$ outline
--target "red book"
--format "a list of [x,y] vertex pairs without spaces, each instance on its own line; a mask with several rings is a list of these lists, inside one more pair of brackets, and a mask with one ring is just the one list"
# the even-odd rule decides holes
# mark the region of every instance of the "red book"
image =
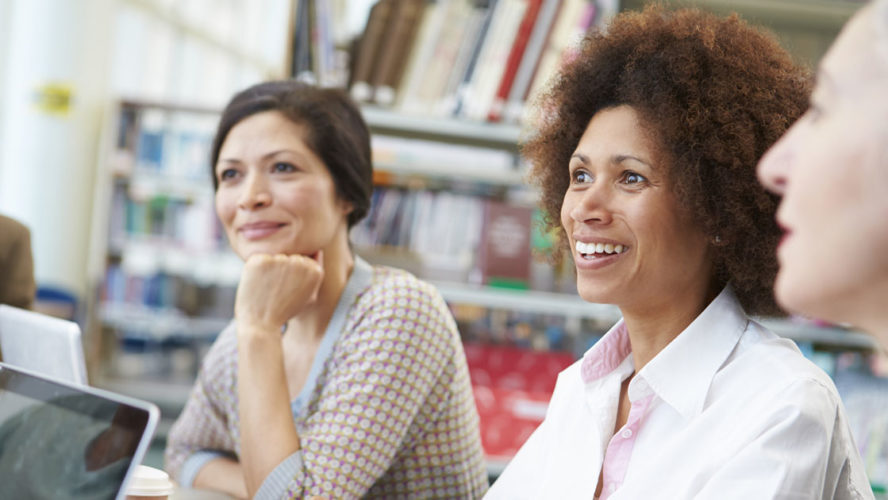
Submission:
[[543,0],[528,0],[528,6],[517,33],[507,60],[504,72],[494,99],[488,114],[488,121],[498,121],[502,118],[504,109],[519,66],[542,4]]
[[485,210],[480,247],[479,263],[483,281],[487,285],[500,286],[508,288],[527,288],[530,280],[531,252],[530,240],[533,208],[490,200],[485,203]]

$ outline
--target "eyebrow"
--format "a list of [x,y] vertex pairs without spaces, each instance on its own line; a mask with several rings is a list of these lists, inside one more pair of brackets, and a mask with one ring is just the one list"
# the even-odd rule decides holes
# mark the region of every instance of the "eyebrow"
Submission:
[[[294,150],[288,149],[280,149],[268,153],[264,155],[259,159],[263,160],[267,160],[283,153],[289,153],[295,155],[301,159],[302,157],[300,153]],[[217,163],[242,163],[241,159],[235,158],[221,158]]]
[[[619,164],[630,160],[638,162],[654,170],[653,164],[636,156],[625,154],[617,154],[610,157],[610,163]],[[581,153],[574,153],[570,158],[577,158],[584,164],[588,165],[590,162],[588,157]]]

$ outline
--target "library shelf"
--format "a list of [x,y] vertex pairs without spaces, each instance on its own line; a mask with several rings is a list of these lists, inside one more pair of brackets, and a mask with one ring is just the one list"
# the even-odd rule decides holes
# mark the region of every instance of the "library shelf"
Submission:
[[410,115],[371,105],[363,105],[361,111],[372,133],[397,135],[403,137],[419,138],[466,145],[487,146],[517,151],[518,144],[522,137],[522,129],[518,125],[501,123],[480,122],[453,118],[433,118],[416,115]]
[[434,282],[434,284],[448,303],[472,304],[491,308],[517,310],[525,312],[552,315],[557,315],[575,318],[586,318],[616,322],[621,316],[618,308],[613,305],[588,303],[575,294],[527,290],[521,290],[480,286],[454,282]]
[[877,342],[870,336],[861,332],[830,326],[823,326],[798,322],[788,319],[765,318],[759,320],[763,325],[779,335],[799,343],[810,343],[827,350],[838,350],[877,351],[881,350]]
[[458,166],[442,166],[438,167],[428,166],[418,167],[409,163],[401,162],[394,162],[374,161],[374,176],[385,175],[427,179],[431,178],[448,181],[458,178],[460,183],[481,183],[500,186],[519,188],[526,187],[525,180],[526,170],[521,167],[517,167],[511,170],[499,169],[486,169],[484,165],[469,164]]
[[190,317],[175,309],[167,308],[152,308],[131,304],[124,304],[107,303],[102,305],[100,315],[104,325],[121,331],[125,331],[128,338],[133,336],[133,332],[138,332],[139,337],[145,340],[160,341],[173,337],[197,340],[212,340],[231,322],[231,318],[199,317]]

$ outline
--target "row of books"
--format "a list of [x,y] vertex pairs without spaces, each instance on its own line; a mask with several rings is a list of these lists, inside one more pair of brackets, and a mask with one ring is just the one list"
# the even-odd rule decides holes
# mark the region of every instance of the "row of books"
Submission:
[[613,325],[611,321],[602,321],[586,318],[580,319],[578,325],[572,325],[577,331],[568,326],[568,319],[563,315],[543,314],[515,309],[492,308],[471,304],[450,302],[450,307],[458,326],[463,342],[467,343],[506,346],[512,348],[546,352],[551,351],[566,353],[578,358]]
[[183,276],[162,272],[146,275],[130,273],[123,265],[117,264],[108,266],[100,295],[103,306],[112,308],[127,305],[144,310],[163,310],[174,311],[188,317],[207,317],[230,318],[234,308],[235,286],[202,285]]
[[353,97],[360,101],[374,102],[406,113],[463,118],[482,121],[520,121],[525,102],[545,85],[565,58],[569,58],[586,32],[602,25],[618,10],[618,0],[379,0],[371,10],[366,27],[354,52],[350,88]]
[[482,197],[448,191],[414,190],[380,187],[374,191],[370,211],[367,217],[353,229],[351,235],[353,243],[359,247],[393,247],[417,256],[430,267],[436,267],[447,270],[451,280],[528,288],[530,283],[532,227],[533,208]]
[[112,166],[114,173],[120,176],[132,175],[133,171],[154,172],[170,178],[204,184],[206,191],[211,193],[211,173],[208,165],[212,141],[218,117],[211,113],[195,113],[129,106],[123,106],[120,113],[116,141],[116,153]]
[[286,74],[284,64],[288,41],[290,2],[278,0],[258,0],[231,2],[208,2],[204,0],[141,0],[119,3],[115,8],[113,37],[109,44],[110,90],[116,95],[167,102],[179,102],[219,108],[237,91],[257,81]]
[[172,242],[183,250],[199,252],[214,252],[227,248],[222,228],[216,216],[211,197],[188,200],[162,192],[149,192],[148,196],[142,197],[139,192],[139,184],[119,183],[114,186],[110,215],[109,239],[115,246],[132,239],[149,237],[154,240]]

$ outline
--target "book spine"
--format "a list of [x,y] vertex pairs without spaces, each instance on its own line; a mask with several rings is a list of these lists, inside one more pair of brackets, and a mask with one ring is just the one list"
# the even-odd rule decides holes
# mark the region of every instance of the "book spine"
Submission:
[[364,102],[372,100],[373,94],[372,83],[373,69],[378,60],[390,14],[393,8],[394,0],[379,0],[371,9],[364,32],[358,45],[350,89],[352,97],[357,101]]
[[505,104],[520,64],[525,55],[525,50],[540,10],[542,0],[529,0],[525,14],[520,24],[507,60],[505,68],[487,117],[489,121],[501,121]]
[[524,103],[527,98],[533,76],[537,70],[546,42],[551,35],[556,17],[562,5],[562,0],[544,0],[536,23],[525,50],[525,54],[517,71],[504,109],[504,119],[512,123],[520,120]]

